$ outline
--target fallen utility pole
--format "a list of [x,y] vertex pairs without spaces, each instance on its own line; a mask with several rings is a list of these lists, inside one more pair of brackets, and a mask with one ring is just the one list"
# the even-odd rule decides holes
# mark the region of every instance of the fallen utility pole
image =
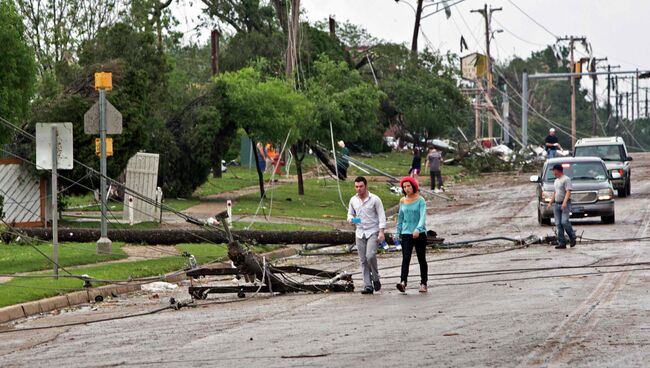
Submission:
[[[224,232],[215,228],[206,228],[200,229],[109,229],[108,234],[112,240],[136,244],[165,245],[172,245],[182,243],[203,243],[207,242],[220,243],[229,242]],[[233,232],[234,237],[253,243],[262,244],[354,244],[356,234],[352,231],[277,231],[243,230]],[[90,242],[97,238],[100,230],[94,229],[81,229],[59,228],[58,233],[58,241],[63,242]],[[48,241],[52,239],[52,229],[38,228],[27,228],[25,229],[15,229],[14,232],[19,232],[30,238],[35,238]],[[1,235],[4,242],[10,240],[11,234],[7,232]]]
[[[222,275],[231,275],[244,276],[251,281],[260,280],[261,284],[253,284],[230,286],[213,285],[209,286],[190,286],[188,291],[193,298],[204,299],[211,293],[236,293],[243,298],[247,292],[289,293],[298,292],[353,292],[354,286],[351,275],[345,272],[339,273],[297,266],[279,267],[274,266],[264,258],[245,249],[234,238],[226,224],[227,214],[223,212],[216,216],[224,225],[224,231],[228,240],[228,256],[235,268],[200,268],[187,271],[186,275],[192,280],[203,276]],[[326,279],[320,282],[304,282],[296,281],[285,276],[285,274],[294,274],[307,275],[315,278]]]

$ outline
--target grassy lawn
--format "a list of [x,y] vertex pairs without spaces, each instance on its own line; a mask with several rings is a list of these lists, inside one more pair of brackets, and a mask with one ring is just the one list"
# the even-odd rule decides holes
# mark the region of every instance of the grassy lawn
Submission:
[[[7,245],[0,245],[0,272],[5,273],[28,272],[49,269],[52,264],[35,249],[29,245],[9,244]],[[64,267],[89,264],[126,258],[128,256],[121,249],[123,243],[117,242],[113,242],[113,254],[109,255],[96,255],[96,243],[61,243],[59,246],[59,264]],[[49,257],[52,257],[52,245],[48,244],[40,244],[34,246]]]
[[[271,215],[310,218],[320,218],[345,219],[347,212],[347,204],[354,191],[353,185],[349,180],[341,183],[341,192],[345,206],[341,205],[337,189],[336,181],[329,179],[325,180],[307,179],[305,183],[305,195],[301,196],[297,195],[297,187],[295,183],[277,186],[274,189]],[[254,214],[259,204],[259,195],[255,193],[238,198],[234,205],[234,214]],[[380,196],[386,209],[399,203],[399,197],[389,192],[387,184],[383,183],[369,183],[370,191]],[[267,197],[264,201],[264,211],[268,214],[270,208],[271,188],[267,188]],[[258,215],[262,215],[261,209]]]
[[[96,203],[92,194],[88,193],[87,194],[79,195],[65,196],[63,200],[66,202],[66,210],[75,211],[73,210],[86,211],[100,211],[100,206]],[[163,203],[175,210],[182,211],[199,203],[198,198],[191,198],[187,199],[179,198],[168,198],[163,199]],[[110,199],[107,205],[108,210],[113,212],[117,216],[121,216],[124,208],[123,203],[114,199]]]
[[[58,224],[60,228],[79,228],[100,229],[100,223],[99,218],[96,218],[96,221],[76,221],[74,217],[67,216],[63,216],[62,220],[59,221]],[[126,229],[140,229],[138,230],[156,229],[160,228],[160,224],[156,222],[147,222],[137,223],[132,226],[128,224],[124,224],[116,222],[109,215],[109,219],[107,225],[109,229],[117,229],[121,230]]]
[[[250,230],[278,231],[331,231],[336,229],[332,226],[328,225],[310,224],[284,224],[261,222],[254,222],[250,228]],[[233,223],[233,228],[236,230],[243,230],[249,226],[252,222],[243,222],[237,221]]]
[[[396,177],[406,176],[411,166],[412,160],[412,153],[393,152],[391,153],[383,153],[375,154],[370,158],[359,156],[353,156],[353,158],[366,164],[376,168]],[[465,169],[460,166],[442,165],[442,175],[454,177]],[[428,172],[424,172],[425,169],[424,164],[425,157],[422,157],[422,170],[423,174],[420,179],[421,183],[430,184],[429,176]],[[351,166],[348,171],[348,177],[354,177],[360,175],[367,175],[360,170]],[[376,175],[375,173],[371,172],[371,175]]]
[[[187,260],[180,256],[173,256],[156,259],[82,267],[74,269],[72,273],[77,275],[86,274],[98,279],[109,280],[125,280],[129,278],[156,276],[182,269],[188,265]],[[35,279],[31,278],[17,278],[5,283],[0,283],[0,307],[29,301],[36,300],[82,289],[83,283],[80,279],[62,277],[57,280],[46,278]],[[187,251],[193,254],[199,263],[203,263],[227,258],[226,245],[204,244],[180,244],[176,246],[179,251]],[[253,251],[261,253],[270,251],[280,247],[271,245],[253,247]],[[18,258],[32,259],[31,253]],[[95,243],[89,244],[77,244],[77,245],[94,247]],[[43,272],[36,275],[51,275],[51,272]],[[101,286],[101,283],[93,283],[94,286]],[[50,264],[46,264],[42,269],[48,268]],[[13,249],[20,246],[8,246]],[[32,249],[39,257],[44,258],[37,253]],[[61,271],[59,275],[65,275]],[[19,263],[24,264],[21,260]]]

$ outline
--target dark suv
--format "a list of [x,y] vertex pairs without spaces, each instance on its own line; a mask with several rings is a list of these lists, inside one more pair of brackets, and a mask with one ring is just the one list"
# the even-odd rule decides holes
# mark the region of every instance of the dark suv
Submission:
[[530,177],[530,181],[537,183],[537,208],[538,224],[543,225],[550,225],[554,210],[546,208],[553,194],[555,177],[551,168],[556,164],[561,164],[564,169],[564,174],[571,178],[573,189],[571,193],[572,210],[571,217],[576,218],[582,218],[592,216],[600,216],[603,223],[615,223],[615,209],[613,197],[613,188],[610,180],[620,179],[620,175],[617,171],[610,175],[604,162],[598,157],[564,157],[550,159],[546,161],[542,170],[541,177],[536,175]]
[[628,154],[625,143],[621,137],[602,137],[598,138],[585,138],[577,140],[574,152],[574,157],[584,157],[591,156],[601,158],[605,163],[609,173],[617,172],[622,176],[618,179],[612,179],[613,188],[616,189],[619,197],[628,197],[631,193],[631,164],[632,158]]

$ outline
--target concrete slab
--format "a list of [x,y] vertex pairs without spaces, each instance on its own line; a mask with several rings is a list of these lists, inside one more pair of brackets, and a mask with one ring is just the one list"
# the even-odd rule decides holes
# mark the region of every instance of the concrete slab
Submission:
[[88,303],[89,302],[89,298],[88,291],[86,290],[82,290],[84,291],[75,292],[67,294],[68,302],[69,306],[73,306],[81,304]]
[[2,323],[10,321],[16,319],[21,318],[25,316],[24,312],[21,306],[19,305],[14,305],[16,306],[12,306],[1,308],[0,309],[0,323]]
[[22,307],[24,311],[25,317],[27,317],[41,313],[42,313],[40,301],[33,301],[35,302],[30,302],[21,304]]
[[68,299],[65,295],[44,299],[39,302],[41,307],[41,312],[47,312],[58,309],[61,309],[69,306]]

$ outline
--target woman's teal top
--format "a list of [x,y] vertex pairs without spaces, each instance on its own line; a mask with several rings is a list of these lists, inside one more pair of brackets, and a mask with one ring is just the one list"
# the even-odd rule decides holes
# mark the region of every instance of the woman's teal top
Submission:
[[420,233],[426,233],[426,203],[423,197],[420,196],[417,200],[411,203],[401,203],[399,209],[396,233],[400,235],[403,234],[411,234],[416,230]]

